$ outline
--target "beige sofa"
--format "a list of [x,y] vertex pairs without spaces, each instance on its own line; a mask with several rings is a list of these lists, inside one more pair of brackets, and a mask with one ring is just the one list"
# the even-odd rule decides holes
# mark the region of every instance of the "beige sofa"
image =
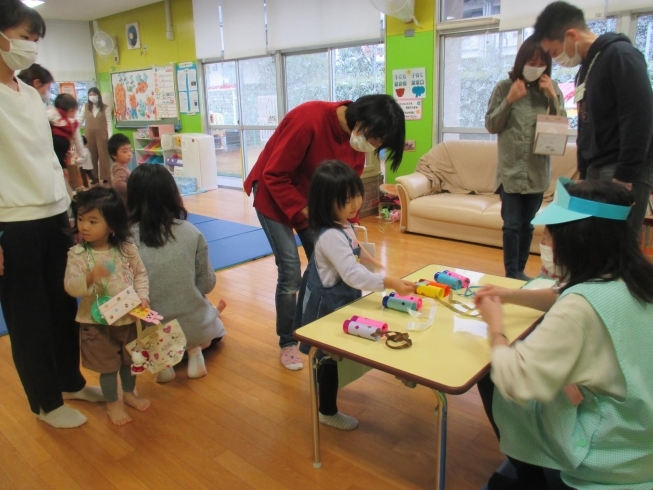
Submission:
[[[497,156],[497,141],[456,141],[439,143],[420,159],[415,173],[397,178],[397,188],[401,203],[401,231],[428,235],[494,246],[502,247],[502,221],[500,213],[501,203],[498,194],[494,194],[494,187]],[[563,157],[553,157],[552,168],[552,183],[545,195],[544,207],[550,202],[557,178],[561,176],[576,178],[576,145],[568,145]],[[543,227],[536,227],[531,248],[531,252],[539,252],[539,243]]]

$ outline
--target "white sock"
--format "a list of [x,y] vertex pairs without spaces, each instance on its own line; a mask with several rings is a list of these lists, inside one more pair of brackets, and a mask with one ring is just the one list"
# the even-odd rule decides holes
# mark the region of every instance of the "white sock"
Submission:
[[155,377],[155,381],[158,383],[166,383],[171,381],[175,379],[176,375],[176,374],[173,367],[171,367],[163,370],[157,373]]
[[319,413],[319,422],[326,425],[342,430],[351,430],[355,429],[358,425],[358,420],[355,418],[344,414],[338,411],[335,415],[329,416]]
[[85,386],[83,389],[77,392],[63,392],[62,396],[64,400],[82,400],[92,402],[104,402],[105,399],[99,386]]
[[56,428],[73,428],[78,427],[87,422],[87,418],[79,411],[64,405],[63,405],[52,411],[47,413],[46,413],[41,409],[40,413],[37,417],[41,420]]
[[199,346],[188,351],[188,378],[194,379],[202,377],[207,375],[207,370],[205,365],[205,361],[203,356],[201,346]]

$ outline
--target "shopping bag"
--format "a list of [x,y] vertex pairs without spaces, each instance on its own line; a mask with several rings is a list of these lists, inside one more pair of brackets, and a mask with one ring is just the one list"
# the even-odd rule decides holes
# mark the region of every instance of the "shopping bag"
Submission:
[[535,133],[535,140],[533,153],[545,155],[564,155],[567,144],[568,136],[568,118],[564,116],[559,116],[540,114],[537,118]]
[[[356,232],[361,249],[360,258],[360,263],[373,272],[375,271],[375,267],[379,265],[375,258],[376,257],[375,250],[375,244],[368,241],[368,237],[367,228],[359,225],[353,225],[353,227]],[[360,240],[360,236],[361,232],[363,236],[363,241]]]
[[[133,354],[136,352],[140,353],[143,362],[139,364],[138,369],[146,369],[154,374],[178,364],[182,360],[186,347],[186,338],[177,320],[173,320],[156,325],[143,329],[140,320],[136,320],[138,334],[137,339],[124,346],[134,360]],[[134,365],[131,370],[134,371]]]

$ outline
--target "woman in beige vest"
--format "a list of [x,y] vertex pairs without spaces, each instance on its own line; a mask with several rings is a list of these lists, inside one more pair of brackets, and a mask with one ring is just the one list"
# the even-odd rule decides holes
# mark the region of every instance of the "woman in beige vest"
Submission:
[[103,103],[99,89],[95,87],[88,90],[88,101],[81,115],[80,123],[85,123],[84,135],[86,136],[88,142],[87,146],[91,155],[94,171],[100,181],[109,180],[111,163],[108,152],[108,140],[112,135],[112,127],[111,114],[107,105]]

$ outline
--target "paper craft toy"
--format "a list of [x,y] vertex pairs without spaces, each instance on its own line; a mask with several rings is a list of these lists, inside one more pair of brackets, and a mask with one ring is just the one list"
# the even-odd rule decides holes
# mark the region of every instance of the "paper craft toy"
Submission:
[[108,324],[111,325],[141,304],[141,300],[138,296],[133,287],[130,286],[115,296],[105,303],[99,306],[99,309]]

